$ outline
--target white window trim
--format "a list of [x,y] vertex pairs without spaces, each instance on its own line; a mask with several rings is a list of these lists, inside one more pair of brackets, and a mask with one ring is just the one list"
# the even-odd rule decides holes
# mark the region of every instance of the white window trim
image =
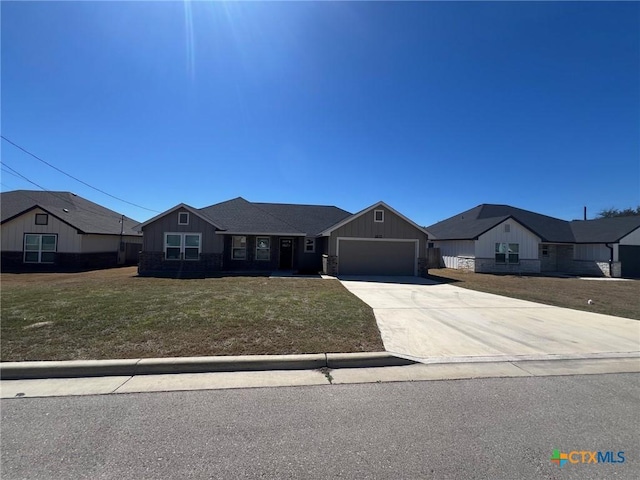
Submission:
[[[308,237],[304,239],[304,253],[315,253],[316,249],[316,238],[308,238]],[[311,244],[311,249],[307,249],[307,241],[313,242]]]
[[[494,260],[496,264],[503,265],[516,265],[520,264],[520,257],[519,248],[520,244],[518,243],[504,242],[494,242],[497,244],[506,244],[507,246],[507,252],[503,255],[505,255],[505,260],[504,262],[500,262],[496,260],[495,256],[501,252],[495,251],[494,252]],[[517,253],[518,257],[518,261],[516,262],[510,262],[509,259],[510,251],[509,253],[510,248],[509,245],[517,245],[518,247],[518,251]]]
[[[231,238],[231,260],[234,261],[246,261],[247,259],[247,254],[246,256],[248,237],[245,235],[233,235]],[[236,238],[237,237],[245,237],[245,245],[242,249],[242,247],[234,247],[234,238]],[[235,258],[233,254],[234,250],[244,250],[245,253],[244,258]]]
[[[42,236],[53,236],[55,239],[55,245],[54,250],[50,251],[50,250],[43,251],[47,253],[52,253],[57,253],[57,241],[58,237],[57,234],[45,234],[25,233],[23,239],[23,263],[36,264],[52,264],[55,262],[42,262],[42,255],[43,252],[42,248]],[[26,250],[26,240],[27,236],[35,236],[39,237],[39,246],[37,252],[38,253],[38,260],[34,262],[26,260],[27,253],[32,253],[36,252],[35,250]]]
[[[271,237],[262,236],[260,237],[256,237],[255,256],[255,260],[258,261],[270,261],[271,259]],[[258,251],[260,250],[265,250],[269,252],[268,258],[264,259],[259,259],[258,256]],[[267,248],[259,248],[258,245],[261,239],[265,239],[269,242],[269,247]]]
[[[164,232],[164,247],[163,251],[164,255],[164,260],[169,261],[199,261],[202,250],[202,234],[197,232]],[[181,237],[180,244],[180,258],[176,259],[171,259],[167,258],[167,248],[179,248],[175,246],[167,246],[167,235],[175,235]],[[185,259],[185,248],[197,248],[192,246],[186,247],[185,236],[198,236],[198,259]]]
[[[189,212],[178,212],[178,225],[189,225],[190,215],[189,217]],[[186,222],[182,222],[180,221],[181,215],[186,215]]]
[[[384,210],[380,209],[375,209],[374,212],[374,222],[377,223],[384,223]],[[379,221],[377,218],[377,214],[380,213],[381,213],[381,218]]]

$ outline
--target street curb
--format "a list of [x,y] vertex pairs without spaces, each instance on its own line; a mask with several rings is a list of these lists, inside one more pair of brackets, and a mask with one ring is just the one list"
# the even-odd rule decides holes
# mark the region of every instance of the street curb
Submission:
[[395,356],[387,352],[366,352],[362,353],[333,353],[286,355],[265,355],[186,357],[139,359],[105,360],[39,361],[17,362],[0,362],[0,379],[4,380],[114,376],[127,376],[161,374],[251,371],[284,370],[305,370],[325,368],[358,368],[409,365],[417,362]]

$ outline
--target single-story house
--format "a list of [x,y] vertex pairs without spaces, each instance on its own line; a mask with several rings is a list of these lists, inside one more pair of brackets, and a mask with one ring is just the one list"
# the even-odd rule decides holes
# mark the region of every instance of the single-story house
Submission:
[[537,273],[556,272],[582,275],[635,277],[640,276],[640,216],[567,221],[506,205],[483,204],[425,228],[431,233],[431,246],[439,248],[443,266],[477,272],[508,273]]
[[250,202],[240,197],[202,208],[195,208],[185,204],[180,204],[141,224],[144,239],[139,266],[140,275],[178,276],[203,275],[224,271],[266,271],[283,270],[310,273],[323,272],[330,275],[365,274],[396,275],[426,275],[425,255],[427,240],[427,232],[382,201],[354,214],[334,206],[286,204]]
[[1,217],[1,267],[3,271],[26,271],[41,270],[48,271],[103,268],[137,263],[143,235],[133,227],[140,223],[70,192],[16,190],[0,193]]

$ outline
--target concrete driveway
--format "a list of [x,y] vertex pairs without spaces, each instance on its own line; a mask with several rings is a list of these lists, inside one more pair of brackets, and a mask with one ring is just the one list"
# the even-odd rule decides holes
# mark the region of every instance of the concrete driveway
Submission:
[[640,321],[556,307],[469,290],[414,277],[340,277],[342,284],[350,291],[372,307],[387,351],[427,363],[435,362],[564,358],[634,357],[640,355]]

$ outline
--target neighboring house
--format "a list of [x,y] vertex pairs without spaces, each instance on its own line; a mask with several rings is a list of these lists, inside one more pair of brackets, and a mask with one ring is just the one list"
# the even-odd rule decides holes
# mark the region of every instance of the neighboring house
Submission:
[[19,190],[0,193],[1,223],[1,267],[4,271],[90,269],[137,263],[142,243],[142,234],[134,229],[138,222],[69,192],[30,191]]
[[180,204],[140,225],[144,235],[144,242],[139,267],[140,275],[163,275],[176,276],[205,275],[222,271],[264,271],[283,270],[311,273],[323,272],[331,275],[362,274],[411,275],[426,274],[425,254],[427,234],[423,229],[381,201],[355,215],[334,206],[325,206],[250,202],[240,197],[234,199],[199,209],[184,204]]
[[525,273],[558,272],[582,275],[640,277],[640,217],[623,217],[578,221],[566,221],[506,205],[483,204],[425,228],[432,234],[432,245],[440,249],[443,267],[480,272],[520,272]]

